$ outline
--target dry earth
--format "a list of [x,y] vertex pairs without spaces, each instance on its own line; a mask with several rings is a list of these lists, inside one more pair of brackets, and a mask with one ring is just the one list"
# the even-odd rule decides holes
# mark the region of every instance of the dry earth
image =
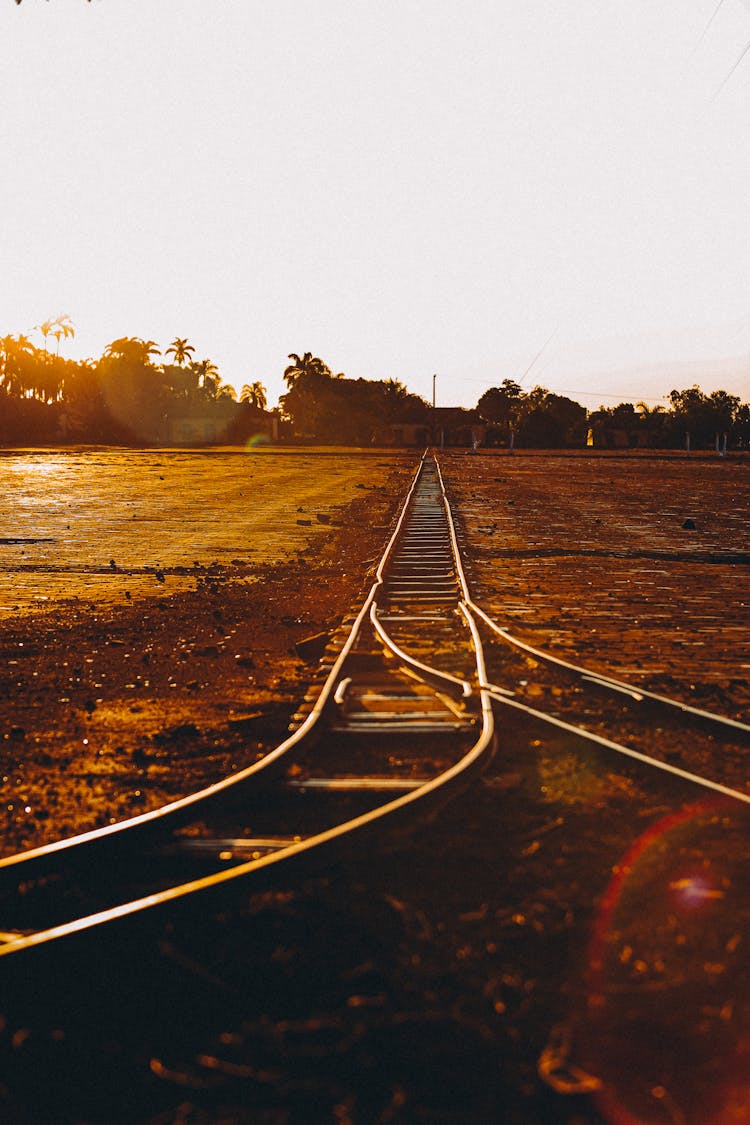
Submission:
[[[746,1060],[750,1033],[747,822],[711,808],[664,817],[676,804],[672,783],[645,780],[630,768],[527,722],[505,718],[499,752],[484,778],[425,828],[374,857],[337,866],[303,885],[251,897],[231,914],[176,929],[161,944],[147,994],[134,990],[151,961],[142,947],[70,976],[73,1001],[42,1015],[7,1008],[0,1033],[0,1109],[12,1123],[193,1125],[452,1122],[533,1125],[732,1125],[750,1119]],[[379,555],[415,459],[369,455],[345,459],[348,491],[329,512],[343,526],[319,525],[323,501],[299,516],[310,541],[258,567],[238,553],[168,554],[162,543],[139,560],[153,572],[110,574],[108,548],[96,557],[102,596],[9,615],[0,625],[3,671],[0,716],[7,756],[7,851],[156,804],[239,766],[279,738],[316,665],[299,659],[294,642],[331,629],[367,586],[367,568]],[[461,453],[444,454],[444,473],[459,514],[475,599],[523,638],[573,660],[737,716],[747,716],[750,633],[746,593],[750,532],[750,463],[746,460]],[[665,894],[698,870],[705,890],[682,914]],[[303,480],[342,465],[342,459],[299,453]],[[135,582],[158,585],[156,596],[136,597]],[[40,532],[30,514],[22,538]]]
[[3,852],[7,854],[134,814],[211,782],[240,767],[280,739],[318,656],[298,655],[295,644],[335,628],[344,612],[361,596],[418,459],[346,452],[295,455],[227,453],[159,453],[97,452],[8,454],[0,459],[3,488],[0,584],[6,605],[0,616],[0,736],[2,740]]
[[444,468],[465,527],[475,595],[494,617],[522,639],[572,661],[725,713],[747,714],[750,696],[750,458],[737,460],[691,456],[560,456],[527,454],[518,456],[447,457]]

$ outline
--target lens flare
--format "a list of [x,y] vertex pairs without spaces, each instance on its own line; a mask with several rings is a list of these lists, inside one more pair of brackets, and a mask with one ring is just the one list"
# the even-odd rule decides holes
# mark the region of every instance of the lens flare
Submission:
[[251,452],[264,445],[270,444],[270,440],[267,434],[263,433],[259,433],[251,436],[246,442],[245,447],[246,452]]
[[602,1081],[594,1097],[598,1109],[609,1125],[729,1125],[750,1120],[750,983],[743,952],[750,937],[750,911],[742,892],[750,873],[750,839],[747,816],[724,799],[695,804],[659,819],[638,838],[616,865],[598,911],[587,952],[584,1005],[576,1032],[576,1062]]

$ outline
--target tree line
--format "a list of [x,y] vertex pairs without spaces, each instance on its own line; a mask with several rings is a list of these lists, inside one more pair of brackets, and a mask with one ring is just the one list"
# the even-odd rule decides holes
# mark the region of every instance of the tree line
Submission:
[[75,334],[68,316],[61,316],[37,326],[44,343],[39,347],[26,335],[0,337],[0,443],[91,442],[105,444],[167,443],[173,435],[176,422],[195,417],[214,419],[226,436],[242,439],[243,421],[249,429],[266,408],[266,391],[259,381],[243,386],[239,403],[234,387],[223,382],[216,365],[208,358],[195,360],[195,349],[187,338],[176,337],[162,354],[155,341],[138,337],[121,337],[109,344],[100,358],[75,361],[60,355],[60,342]]
[[722,448],[750,448],[750,404],[742,403],[739,397],[720,390],[706,394],[698,386],[672,390],[668,396],[669,406],[626,402],[589,411],[573,400],[550,392],[538,386],[525,393],[516,381],[505,379],[500,386],[488,389],[479,399],[476,411],[489,428],[484,440],[490,444],[519,444],[531,447],[553,447],[591,445],[598,447],[692,448],[705,449],[717,444]]
[[[508,377],[482,394],[474,408],[435,408],[396,379],[346,378],[310,352],[290,354],[283,376],[287,388],[274,411],[268,411],[266,388],[259,380],[244,384],[238,397],[210,359],[195,359],[195,348],[186,337],[176,337],[162,353],[154,340],[123,336],[107,346],[99,359],[71,360],[60,354],[62,345],[76,332],[69,316],[61,315],[38,326],[41,344],[24,335],[0,337],[0,443],[6,445],[65,443],[130,444],[166,444],[208,441],[236,444],[263,430],[282,441],[361,445],[459,441],[512,448],[611,447],[690,448],[750,448],[750,406],[722,389],[707,395],[697,386],[669,393],[669,406],[623,403],[590,411],[577,402],[538,385],[527,391]],[[192,431],[192,422],[206,424]]]

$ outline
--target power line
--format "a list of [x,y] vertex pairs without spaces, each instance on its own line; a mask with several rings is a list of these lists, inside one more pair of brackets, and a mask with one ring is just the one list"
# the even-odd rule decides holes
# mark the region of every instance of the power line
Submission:
[[557,331],[557,326],[547,339],[540,350],[535,356],[519,380],[519,385],[521,385],[538,360],[546,349],[548,345],[555,335]]
[[648,400],[657,401],[668,399],[668,395],[655,396],[650,394],[644,394],[620,395],[595,391],[570,390],[566,393],[595,398],[608,398],[617,399],[620,401],[647,402]]
[[[651,393],[646,393],[640,394],[637,392],[630,394],[617,394],[595,391],[570,390],[565,392],[557,392],[553,391],[550,393],[557,393],[576,394],[590,397],[609,398],[615,398],[621,401],[660,401],[668,398],[668,395],[656,396]],[[466,376],[457,376],[461,383],[481,384],[489,389],[495,384],[490,384],[487,378],[481,378]]]
[[724,3],[724,0],[719,0],[719,1],[711,17],[705,27],[699,39],[698,40],[694,49],[695,51],[701,45]]
[[721,85],[717,90],[712,99],[712,102],[716,100],[735,72],[738,68],[750,49],[750,41],[748,41],[738,58],[723,81]]

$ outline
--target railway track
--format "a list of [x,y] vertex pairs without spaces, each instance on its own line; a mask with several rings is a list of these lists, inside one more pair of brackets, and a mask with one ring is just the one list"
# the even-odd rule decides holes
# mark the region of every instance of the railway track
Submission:
[[[6,1000],[17,1021],[23,1021],[25,995],[42,1005],[63,964],[69,983],[61,1004],[76,1011],[81,978],[110,983],[111,965],[125,963],[121,978],[139,980],[132,1007],[139,1012],[145,972],[140,959],[151,922],[159,942],[174,920],[185,941],[152,968],[152,976],[187,966],[191,991],[205,982],[206,1002],[223,1022],[228,998],[191,950],[201,946],[201,915],[213,943],[216,912],[259,890],[279,886],[287,870],[292,881],[353,851],[375,851],[422,812],[429,814],[486,764],[498,737],[498,787],[479,788],[484,818],[471,831],[484,829],[516,791],[501,784],[514,771],[531,792],[550,778],[536,764],[561,759],[560,777],[580,755],[579,775],[596,783],[574,794],[579,815],[551,816],[554,798],[535,792],[522,810],[523,851],[511,829],[484,869],[504,873],[488,916],[494,942],[503,924],[521,934],[519,919],[541,888],[554,899],[564,846],[578,849],[587,878],[597,869],[630,871],[630,852],[619,866],[605,823],[591,863],[579,831],[600,824],[585,801],[610,783],[610,755],[637,784],[616,791],[625,836],[673,815],[680,831],[691,815],[692,849],[702,862],[742,848],[749,800],[741,784],[750,726],[646,691],[558,659],[519,640],[471,597],[461,565],[460,542],[436,462],[424,459],[362,607],[347,620],[321,664],[320,682],[304,701],[289,739],[264,759],[219,785],[132,821],[0,861],[0,965]],[[663,928],[644,935],[641,909],[622,922],[616,884],[607,892],[587,950],[591,968],[587,997],[596,992],[598,1023],[586,1007],[582,1024],[590,1030],[579,1076],[559,1045],[544,1052],[539,1071],[555,1091],[586,1093],[595,1088],[585,1074],[626,1053],[616,1035],[643,1003],[642,982],[632,983],[612,934],[627,923],[633,950],[649,942],[644,964],[662,960]],[[666,867],[647,914],[659,919],[657,894],[664,883],[693,905],[727,903],[720,941],[731,946],[740,930],[734,899],[701,868],[697,875]],[[570,932],[564,929],[556,947],[544,946],[543,966],[566,964]],[[674,962],[674,978],[690,982],[704,960]],[[653,992],[659,1010],[671,979],[663,970]],[[241,970],[252,979],[257,955],[252,939]],[[686,998],[681,991],[673,1006],[684,1024]],[[656,1070],[649,1087],[661,1089],[663,1075]],[[523,931],[524,950],[540,935]],[[568,793],[574,792],[579,778],[567,776]],[[689,812],[707,796],[704,813]],[[738,815],[726,813],[727,802],[736,803]],[[161,994],[171,998],[169,974]],[[538,963],[527,979],[543,974]],[[712,798],[722,798],[718,815]]]
[[196,899],[235,893],[238,881],[264,883],[283,865],[308,864],[342,846],[429,812],[485,765],[494,745],[494,725],[479,634],[463,600],[466,590],[455,529],[436,462],[427,456],[422,460],[365,602],[346,628],[319,692],[308,698],[291,736],[259,762],[209,788],[140,817],[0,860],[0,968],[40,949],[85,939]]
[[538,720],[656,770],[679,777],[703,789],[750,804],[750,784],[746,764],[750,735],[750,724],[675,700],[601,673],[596,673],[527,644],[496,623],[484,610],[469,599],[468,606],[487,633],[486,660],[491,679],[485,684],[497,707],[510,708],[532,720]]
[[462,567],[457,531],[436,461],[424,456],[363,605],[344,625],[321,672],[323,683],[306,697],[291,736],[265,758],[213,786],[148,814],[0,861],[0,966],[28,953],[192,901],[197,896],[231,897],[240,880],[267,883],[282,865],[309,864],[334,851],[429,812],[486,764],[495,741],[495,716],[514,712],[699,787],[750,804],[746,790],[704,772],[720,743],[734,778],[746,752],[750,726],[639,689],[560,660],[518,640],[472,600]]

